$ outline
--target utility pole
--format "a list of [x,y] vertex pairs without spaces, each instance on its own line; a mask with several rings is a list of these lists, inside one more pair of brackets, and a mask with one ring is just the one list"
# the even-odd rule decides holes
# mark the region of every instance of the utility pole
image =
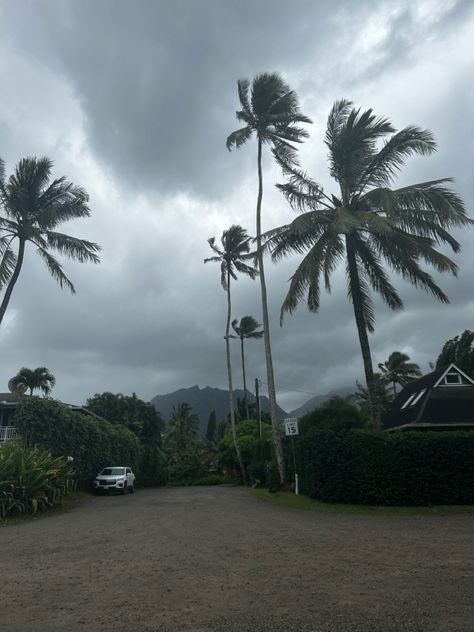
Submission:
[[259,380],[257,377],[255,380],[255,389],[256,405],[257,417],[259,429],[259,439],[263,438],[262,437],[262,431],[261,410],[260,398],[259,389]]

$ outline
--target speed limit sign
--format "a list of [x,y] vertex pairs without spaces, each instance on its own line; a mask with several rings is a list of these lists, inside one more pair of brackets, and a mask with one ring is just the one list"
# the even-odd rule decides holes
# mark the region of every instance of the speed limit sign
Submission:
[[285,428],[285,432],[286,436],[295,436],[299,435],[298,423],[298,419],[296,418],[287,418],[284,420]]

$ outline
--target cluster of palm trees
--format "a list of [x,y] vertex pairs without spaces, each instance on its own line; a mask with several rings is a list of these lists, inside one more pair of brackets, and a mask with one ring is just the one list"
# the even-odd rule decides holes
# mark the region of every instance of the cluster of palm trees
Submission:
[[[285,482],[285,470],[277,411],[263,255],[268,252],[274,262],[295,253],[303,257],[291,279],[289,288],[281,309],[281,319],[304,301],[311,312],[319,310],[321,281],[330,292],[332,272],[340,265],[345,265],[349,298],[352,303],[362,356],[372,421],[377,428],[381,414],[377,394],[377,379],[373,367],[368,334],[375,330],[375,317],[372,293],[378,293],[391,310],[403,309],[403,302],[387,272],[386,267],[443,302],[448,302],[448,297],[421,264],[428,264],[437,272],[458,273],[456,264],[437,248],[447,246],[457,253],[461,246],[448,230],[472,224],[461,199],[449,186],[450,177],[422,182],[400,188],[392,188],[395,178],[409,156],[416,154],[431,155],[437,148],[431,131],[413,125],[397,131],[388,119],[377,115],[370,109],[363,111],[344,99],[335,102],[328,117],[325,141],[328,150],[330,174],[336,183],[336,191],[329,193],[302,169],[297,158],[297,145],[309,136],[303,125],[312,121],[300,111],[297,95],[278,74],[258,74],[251,83],[247,80],[238,81],[239,110],[235,114],[243,125],[227,137],[227,149],[238,149],[255,136],[257,143],[256,251],[252,254],[250,238],[241,226],[233,226],[222,235],[222,250],[216,249],[214,237],[208,242],[217,255],[209,260],[221,261],[221,281],[228,298],[226,345],[232,430],[238,457],[240,452],[236,441],[229,345],[229,327],[231,315],[230,278],[236,278],[235,270],[260,279],[263,329],[274,450],[281,481]],[[278,187],[298,216],[291,222],[262,234],[261,221],[263,194],[262,154],[265,146],[269,148],[285,179]],[[256,267],[245,264],[253,256]]]
[[55,376],[45,367],[39,367],[35,369],[30,369],[26,367],[22,367],[15,376],[10,379],[8,386],[12,392],[22,392],[28,390],[31,396],[35,390],[41,391],[45,397],[49,395],[56,382]]

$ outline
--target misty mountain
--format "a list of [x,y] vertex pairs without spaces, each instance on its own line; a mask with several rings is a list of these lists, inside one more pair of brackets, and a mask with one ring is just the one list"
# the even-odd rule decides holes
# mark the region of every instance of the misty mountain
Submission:
[[[184,388],[168,394],[158,395],[153,398],[151,402],[162,415],[166,422],[170,418],[173,406],[177,406],[180,403],[188,403],[192,408],[194,413],[198,415],[199,419],[200,435],[205,434],[210,413],[214,410],[216,411],[216,417],[218,422],[225,419],[229,411],[229,406],[228,391],[221,389],[207,386],[201,389],[197,385],[190,388]],[[269,412],[269,399],[262,395],[261,400],[262,411]],[[234,391],[234,401],[237,402],[237,398],[243,399],[244,392],[241,388]],[[283,419],[289,415],[282,408],[278,407],[279,418]],[[252,393],[248,393],[248,399],[250,403],[255,402],[255,398]]]
[[315,408],[319,407],[325,402],[335,396],[343,397],[353,393],[356,389],[347,387],[322,395],[317,395],[310,399],[301,406],[295,409],[288,414],[289,417],[300,417],[306,413],[311,411]]

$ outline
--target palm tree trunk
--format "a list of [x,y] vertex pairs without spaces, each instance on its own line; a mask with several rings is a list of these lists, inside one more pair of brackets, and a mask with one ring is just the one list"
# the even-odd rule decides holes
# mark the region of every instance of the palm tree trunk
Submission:
[[267,296],[264,269],[262,246],[261,223],[261,207],[263,195],[262,154],[262,141],[258,137],[258,154],[257,158],[258,170],[258,185],[259,183],[256,213],[256,229],[257,253],[261,291],[263,323],[265,356],[266,360],[267,377],[273,442],[281,484],[283,485],[286,480],[285,467],[278,417],[271,348]]
[[250,419],[249,411],[247,394],[246,379],[245,365],[244,350],[244,339],[245,338],[241,337],[241,354],[242,368],[243,376],[244,398],[244,403],[246,415],[246,419]]
[[23,261],[25,248],[25,241],[20,239],[16,266],[8,284],[2,302],[0,306],[0,326],[6,312],[13,290],[19,276]]
[[349,281],[355,317],[359,338],[363,361],[372,420],[374,427],[380,427],[380,411],[376,393],[372,361],[366,325],[361,302],[361,289],[355,253],[350,237],[346,236],[346,246],[348,262],[349,277]]
[[232,371],[231,369],[230,346],[229,341],[231,314],[231,304],[230,281],[230,274],[228,269],[227,272],[227,317],[225,337],[228,380],[229,399],[231,426],[234,446],[241,473],[243,484],[246,485],[247,481],[246,474],[238,441],[236,432],[235,415],[233,396]]

